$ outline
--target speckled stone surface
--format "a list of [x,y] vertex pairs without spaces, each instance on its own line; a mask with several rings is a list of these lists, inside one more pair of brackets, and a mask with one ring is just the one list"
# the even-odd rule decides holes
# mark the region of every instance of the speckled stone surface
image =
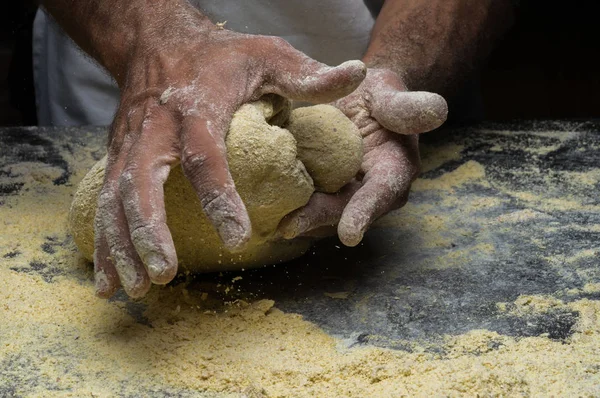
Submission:
[[[330,333],[344,337],[350,344],[372,344],[409,350],[413,341],[425,342],[435,351],[440,337],[483,328],[513,336],[536,336],[546,334],[551,339],[567,339],[579,316],[576,312],[561,310],[519,316],[510,311],[500,311],[497,303],[512,303],[520,295],[546,294],[568,302],[584,297],[600,301],[600,293],[583,289],[586,284],[600,283],[600,124],[592,122],[525,122],[505,125],[486,124],[441,131],[422,139],[424,172],[414,186],[407,206],[380,220],[357,248],[345,248],[334,237],[321,241],[305,256],[288,264],[237,273],[197,275],[192,279],[188,288],[225,285],[237,276],[243,276],[228,293],[232,297],[271,298],[282,311],[298,312]],[[72,186],[72,173],[80,175],[104,154],[105,130],[96,128],[66,129],[0,128],[0,207],[5,205],[3,198],[18,195],[23,185],[22,176],[11,171],[11,165],[28,162],[45,164],[61,171],[48,184]],[[72,275],[65,265],[35,261],[5,247],[0,247],[0,261],[10,258],[12,271],[41,275],[45,283],[52,283],[55,275]],[[39,249],[51,257],[56,245],[73,245],[69,238],[60,242],[50,237]],[[144,322],[141,304],[131,303],[126,306],[139,322]],[[79,159],[79,171],[65,156]],[[114,300],[127,301],[120,293]]]

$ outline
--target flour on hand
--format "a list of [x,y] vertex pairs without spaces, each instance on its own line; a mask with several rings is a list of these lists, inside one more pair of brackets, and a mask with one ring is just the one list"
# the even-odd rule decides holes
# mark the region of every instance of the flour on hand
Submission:
[[[310,240],[298,239],[290,241],[274,239],[276,228],[283,217],[306,204],[314,191],[335,192],[354,178],[359,170],[363,155],[362,141],[355,125],[336,108],[328,105],[321,105],[291,110],[290,102],[280,97],[269,95],[256,102],[243,105],[234,115],[226,140],[229,168],[237,189],[247,208],[252,224],[252,236],[244,251],[233,253],[226,250],[213,226],[203,212],[197,195],[179,167],[173,168],[164,187],[167,222],[176,248],[180,271],[206,272],[257,267],[289,260],[302,255],[310,246]],[[71,207],[69,223],[76,244],[87,259],[92,260],[94,248],[94,221],[97,198],[103,183],[106,159],[101,159],[88,173],[79,186]]]

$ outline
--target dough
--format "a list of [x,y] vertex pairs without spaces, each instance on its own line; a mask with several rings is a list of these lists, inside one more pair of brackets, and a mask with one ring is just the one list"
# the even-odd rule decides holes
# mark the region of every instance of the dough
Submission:
[[[336,192],[352,179],[360,168],[363,156],[348,156],[354,153],[363,153],[362,140],[353,122],[351,121],[336,108],[328,105],[317,105],[312,107],[299,108],[293,111],[286,126],[289,131],[293,134],[297,141],[298,156],[301,160],[312,177],[317,191],[332,193]],[[349,131],[356,131],[356,134],[348,134]]]
[[[314,190],[313,179],[318,188],[328,192],[334,192],[354,177],[359,169],[363,154],[362,141],[355,125],[333,106],[324,105],[290,110],[290,102],[274,96],[267,96],[257,102],[243,105],[234,116],[226,139],[229,167],[237,189],[248,210],[253,230],[251,239],[244,251],[232,254],[223,247],[217,233],[204,214],[196,194],[179,166],[173,168],[165,185],[165,204],[168,223],[174,242],[178,257],[180,271],[205,272],[257,267],[289,260],[303,254],[310,246],[310,240],[298,239],[287,241],[274,239],[274,232],[284,216],[307,203]],[[106,157],[91,169],[79,185],[70,210],[69,225],[76,244],[86,258],[92,260],[94,246],[93,229],[97,198],[103,182]],[[305,164],[310,165],[308,173]]]

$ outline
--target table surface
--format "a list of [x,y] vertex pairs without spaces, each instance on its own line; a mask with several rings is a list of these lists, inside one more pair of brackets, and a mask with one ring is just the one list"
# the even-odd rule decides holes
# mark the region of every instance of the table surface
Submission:
[[[199,281],[224,281],[243,274],[239,286],[243,292],[274,299],[282,310],[297,312],[329,331],[364,342],[393,346],[395,342],[416,339],[434,340],[440,336],[484,328],[504,334],[526,336],[547,333],[554,338],[565,338],[578,317],[575,313],[549,313],[535,319],[499,315],[495,303],[513,301],[521,294],[554,294],[562,297],[567,290],[600,281],[599,252],[600,230],[600,197],[598,193],[600,174],[600,125],[592,122],[522,122],[503,125],[494,124],[455,129],[427,137],[423,146],[423,173],[412,190],[409,205],[378,222],[357,248],[346,248],[335,239],[321,241],[305,256],[288,264],[240,273],[198,276]],[[62,154],[65,150],[87,158],[82,163],[90,166],[103,155],[106,130],[99,128],[0,128],[0,169],[7,170],[14,163],[40,162],[63,171],[52,180],[54,185],[69,184],[73,173],[82,174],[85,170],[76,170]],[[0,183],[0,192],[3,196],[18,195],[22,183],[18,175]],[[569,295],[571,301],[580,295]]]
[[[379,220],[358,247],[346,248],[335,237],[321,241],[303,257],[290,263],[242,272],[198,275],[186,280],[190,289],[226,285],[237,276],[233,297],[273,299],[282,311],[298,313],[330,333],[341,337],[350,345],[370,344],[410,351],[416,341],[433,351],[442,349],[441,342],[444,336],[462,334],[471,330],[485,329],[511,336],[546,336],[554,340],[564,340],[571,335],[580,313],[563,307],[541,313],[518,314],[501,309],[523,295],[547,295],[567,302],[581,299],[600,300],[600,291],[584,288],[600,282],[599,252],[600,230],[600,124],[589,121],[540,121],[506,124],[485,124],[442,131],[425,137],[422,141],[423,173],[413,187],[408,205]],[[8,199],[23,196],[24,176],[11,168],[19,164],[42,164],[55,170],[50,179],[38,183],[75,187],[90,166],[103,155],[106,130],[99,128],[4,128],[0,130],[0,206],[7,206]],[[22,272],[51,284],[57,276],[72,277],[65,263],[48,261],[41,265],[12,249],[14,243],[6,239],[0,245],[0,259],[15,272]],[[130,301],[121,293],[111,300],[127,302],[127,310],[141,323],[145,323],[143,303]],[[72,241],[49,238],[38,250],[51,259],[54,246],[72,246]],[[11,202],[17,211],[20,202]]]

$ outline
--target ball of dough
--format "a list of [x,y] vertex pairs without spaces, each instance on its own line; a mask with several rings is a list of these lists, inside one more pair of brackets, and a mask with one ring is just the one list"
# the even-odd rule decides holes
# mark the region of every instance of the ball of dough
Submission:
[[[293,133],[281,127],[301,109],[290,112],[289,102],[278,97],[270,96],[253,103],[243,105],[234,115],[226,140],[229,167],[237,189],[247,208],[252,224],[252,236],[243,252],[231,253],[224,248],[216,231],[203,212],[198,197],[179,166],[173,168],[164,186],[167,223],[173,237],[178,258],[180,271],[207,272],[257,267],[289,260],[303,254],[310,247],[310,240],[296,239],[291,241],[274,239],[275,230],[284,216],[307,203],[314,190],[313,179],[321,179],[319,175],[309,175],[297,151],[297,139],[305,147],[309,146],[310,135],[303,131],[296,139]],[[69,219],[70,228],[76,244],[86,258],[92,260],[94,245],[93,229],[97,197],[102,187],[106,162],[105,157],[91,169],[79,185],[72,204]],[[362,158],[362,147],[351,153],[345,149],[341,154],[333,150],[328,155],[336,165],[359,165]],[[324,134],[335,132],[335,140],[343,148],[353,147],[357,132],[340,127],[327,128]],[[311,116],[302,116],[304,128],[313,120],[315,125],[322,126],[323,120],[318,112]],[[348,182],[358,171],[358,167],[352,170],[344,170]],[[323,131],[323,127],[318,127],[313,131]],[[340,156],[353,158],[340,160]],[[340,123],[337,117],[332,123]],[[346,136],[346,142],[338,136]],[[325,115],[333,114],[326,110]]]
[[317,191],[332,193],[336,192],[351,180],[356,174],[360,168],[363,155],[362,139],[356,126],[337,108],[327,105],[318,105],[309,107],[295,109],[292,113],[286,127],[297,139],[298,155],[313,179]]

